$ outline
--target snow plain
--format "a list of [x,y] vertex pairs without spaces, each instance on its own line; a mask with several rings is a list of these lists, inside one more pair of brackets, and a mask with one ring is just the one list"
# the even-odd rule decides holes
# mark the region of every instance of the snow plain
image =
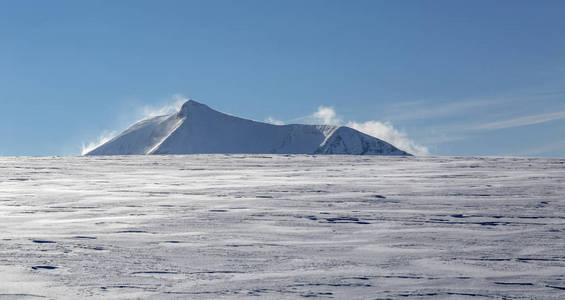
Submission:
[[477,299],[565,299],[565,159],[465,158],[275,155],[190,155],[186,156],[121,156],[0,158],[0,299],[75,299],[91,297],[109,299],[228,299],[256,297],[263,299],[331,298],[338,299],[428,298]]

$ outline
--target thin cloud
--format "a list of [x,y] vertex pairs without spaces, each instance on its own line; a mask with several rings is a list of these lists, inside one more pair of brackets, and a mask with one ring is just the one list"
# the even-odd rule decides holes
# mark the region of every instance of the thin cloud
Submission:
[[565,140],[560,140],[551,143],[539,146],[539,147],[528,149],[524,151],[509,154],[509,155],[514,156],[538,156],[542,155],[544,156],[551,152],[561,150],[565,150]]
[[437,119],[443,117],[450,117],[463,114],[467,116],[471,111],[476,112],[490,112],[494,110],[506,110],[511,109],[519,104],[536,103],[542,101],[550,101],[565,95],[565,92],[560,90],[551,90],[539,89],[516,93],[496,96],[473,98],[454,99],[439,101],[429,101],[425,100],[401,102],[394,104],[388,114],[390,119],[395,120]]
[[507,120],[489,123],[476,127],[476,129],[481,130],[496,130],[501,129],[518,127],[544,123],[552,121],[561,119],[565,119],[565,111],[559,111],[559,112],[540,114],[525,116]]
[[422,108],[422,104],[413,103],[412,105],[405,105],[399,106],[400,111],[395,111],[391,114],[391,118],[397,120],[406,120],[427,119],[463,113],[473,109],[478,109],[478,108],[501,104],[502,100],[485,100],[483,99],[479,100],[475,99],[473,100],[456,102],[454,103],[444,103],[439,105],[435,104],[424,104],[427,106]]

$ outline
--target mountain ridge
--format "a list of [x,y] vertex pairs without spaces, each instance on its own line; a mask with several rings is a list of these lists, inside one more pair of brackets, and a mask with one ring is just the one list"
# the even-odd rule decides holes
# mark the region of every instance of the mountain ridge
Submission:
[[178,112],[167,115],[154,117],[137,122],[114,138],[92,150],[84,155],[140,155],[163,154],[210,154],[214,153],[283,154],[340,154],[363,155],[412,155],[386,142],[345,126],[292,124],[284,125],[277,125],[245,119],[220,112],[213,109],[206,105],[193,100],[189,100],[183,104]]

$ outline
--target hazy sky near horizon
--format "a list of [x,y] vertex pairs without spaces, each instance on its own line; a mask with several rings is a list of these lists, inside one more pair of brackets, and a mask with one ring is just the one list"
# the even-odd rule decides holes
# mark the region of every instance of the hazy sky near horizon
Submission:
[[83,145],[112,132],[119,132],[141,117],[186,98],[191,98],[224,112],[251,119],[285,123],[324,122],[348,125],[384,134],[433,155],[505,155],[565,157],[565,1],[474,0],[394,1],[343,1],[321,0],[297,1],[139,1],[0,1],[0,155],[79,155]]

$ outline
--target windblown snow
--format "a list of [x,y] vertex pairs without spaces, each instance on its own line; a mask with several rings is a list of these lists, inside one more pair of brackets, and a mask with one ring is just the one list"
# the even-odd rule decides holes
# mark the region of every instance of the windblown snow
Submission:
[[87,155],[133,155],[156,154],[212,154],[216,153],[235,154],[239,153],[256,154],[262,153],[277,154],[341,154],[364,155],[411,155],[386,142],[345,126],[313,125],[292,124],[288,125],[276,125],[239,118],[219,112],[193,100],[190,100],[183,104],[179,112],[164,116],[155,117],[138,122],[115,138],[87,153]]
[[40,157],[0,158],[0,299],[307,299],[565,299],[565,159],[459,158],[367,156],[243,155],[225,155]]

